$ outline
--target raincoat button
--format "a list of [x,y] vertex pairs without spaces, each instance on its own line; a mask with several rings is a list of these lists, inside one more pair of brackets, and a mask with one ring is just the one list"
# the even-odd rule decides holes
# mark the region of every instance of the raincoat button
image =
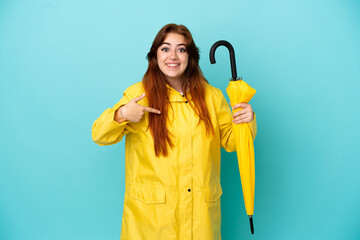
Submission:
[[191,189],[188,189],[188,192],[191,192]]
[[188,103],[188,101],[185,101],[185,103]]

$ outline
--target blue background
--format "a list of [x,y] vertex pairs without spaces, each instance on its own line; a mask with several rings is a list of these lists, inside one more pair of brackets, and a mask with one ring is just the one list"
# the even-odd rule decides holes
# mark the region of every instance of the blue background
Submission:
[[360,156],[359,152],[360,118],[359,108],[360,98],[360,2],[353,0],[273,1],[261,0],[189,1],[124,1],[34,0],[30,1],[2,0],[0,4],[0,151],[0,240],[30,240],[84,239],[107,240],[120,238],[124,185],[124,142],[108,147],[100,147],[91,141],[91,124],[105,109],[113,106],[121,97],[123,90],[130,85],[141,80],[148,66],[145,57],[158,30],[164,25],[171,22],[187,25],[201,51],[201,67],[209,82],[224,92],[230,77],[230,67],[227,50],[223,47],[216,52],[217,64],[211,65],[208,58],[209,49],[214,42],[221,39],[229,40],[235,48],[238,72],[257,92],[251,103],[257,115],[258,133],[255,143],[256,156],[255,235],[251,236],[242,198],[241,186],[235,153],[223,152],[222,167],[222,239],[360,239]]

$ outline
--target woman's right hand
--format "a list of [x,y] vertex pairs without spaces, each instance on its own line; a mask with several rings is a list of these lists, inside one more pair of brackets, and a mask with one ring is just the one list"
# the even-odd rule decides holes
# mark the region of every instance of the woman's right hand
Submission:
[[[119,122],[120,123],[124,121],[125,120],[127,120],[131,122],[139,122],[142,118],[145,112],[145,111],[155,113],[160,115],[160,111],[156,109],[144,106],[137,104],[137,102],[141,100],[145,97],[145,93],[141,95],[130,100],[128,103],[116,110],[115,115],[115,121]],[[122,113],[122,117],[121,115],[120,113]]]

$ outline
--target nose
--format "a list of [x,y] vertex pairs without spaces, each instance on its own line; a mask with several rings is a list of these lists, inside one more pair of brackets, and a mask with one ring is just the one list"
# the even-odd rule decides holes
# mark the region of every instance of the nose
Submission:
[[170,57],[169,55],[170,59],[174,60],[177,59],[177,51],[176,50],[172,50],[171,52],[170,50]]

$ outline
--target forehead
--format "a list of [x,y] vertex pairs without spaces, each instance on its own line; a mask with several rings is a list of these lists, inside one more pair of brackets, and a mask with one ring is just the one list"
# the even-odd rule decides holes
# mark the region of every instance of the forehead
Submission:
[[174,33],[168,33],[165,38],[163,42],[170,43],[171,45],[186,44],[186,40],[184,36],[180,34]]

